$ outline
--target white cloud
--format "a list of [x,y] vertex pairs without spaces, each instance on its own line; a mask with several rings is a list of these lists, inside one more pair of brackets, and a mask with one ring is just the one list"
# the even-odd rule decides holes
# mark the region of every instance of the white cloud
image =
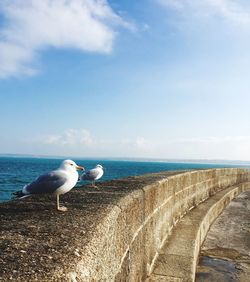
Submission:
[[0,12],[3,16],[4,22],[0,31],[0,78],[11,76],[24,75],[29,75],[36,72],[32,64],[39,51],[52,47],[57,48],[71,48],[78,49],[82,51],[106,53],[111,52],[114,39],[116,35],[115,26],[123,26],[129,28],[131,26],[112,10],[106,0],[45,0],[41,1],[35,0],[3,0],[0,4]]
[[[78,129],[68,129],[60,134],[49,134],[34,138],[30,138],[22,141],[22,148],[18,153],[53,155],[85,157],[137,157],[154,158],[177,159],[214,159],[241,160],[250,161],[250,135],[234,136],[209,136],[184,138],[165,138],[159,135],[154,141],[141,137],[136,137],[120,139],[102,139],[98,138],[87,129],[82,128]],[[0,140],[4,152],[13,151],[13,149],[4,150],[5,144]],[[6,142],[10,148],[12,146],[10,142]],[[24,147],[26,151],[22,151]]]
[[31,75],[35,73],[36,71],[30,67],[26,64],[32,62],[34,55],[33,51],[31,50],[26,49],[20,46],[12,44],[13,43],[0,42],[0,78],[2,77],[6,77],[10,76],[14,74],[20,74]]
[[140,136],[132,139],[126,138],[118,142],[125,150],[130,150],[134,152],[137,151],[137,152],[142,151],[150,151],[154,148],[153,147],[149,140],[148,140],[143,137]]
[[82,145],[92,147],[95,143],[89,131],[85,129],[68,129],[63,132],[63,133],[59,135],[55,135],[53,134],[44,136],[35,141],[48,145],[52,145],[66,147],[71,147],[80,146]]
[[246,5],[246,2],[233,0],[202,0],[204,1],[196,0],[155,0],[160,4],[168,8],[172,8],[177,10],[181,12],[186,16],[190,15],[192,16],[197,16],[201,18],[206,17],[218,17],[231,24],[237,25],[241,27],[245,27],[250,28],[250,4]]
[[145,137],[137,137],[135,141],[136,147],[143,150],[147,149],[151,146],[150,145],[149,141],[144,138]]
[[114,149],[114,147],[127,150],[127,149],[138,150],[147,150],[153,146],[148,140],[143,137],[128,138],[118,139],[99,139],[93,136],[91,132],[87,129],[83,128],[69,128],[58,134],[51,133],[53,134],[47,134],[34,137],[25,141],[27,143],[48,145],[49,146],[72,147],[76,147],[80,145],[84,145],[88,147],[97,148],[107,149],[109,148]]
[[107,139],[98,137],[87,129],[83,128],[71,128],[63,131],[63,132],[55,134],[55,133],[40,135],[28,139],[22,140],[24,147],[29,147],[28,152],[32,154],[39,152],[39,154],[52,155],[69,155],[81,157],[85,156],[90,157],[122,157],[120,156],[129,157],[135,157],[152,156],[155,148],[151,142],[143,137],[123,138],[124,139],[117,138]]

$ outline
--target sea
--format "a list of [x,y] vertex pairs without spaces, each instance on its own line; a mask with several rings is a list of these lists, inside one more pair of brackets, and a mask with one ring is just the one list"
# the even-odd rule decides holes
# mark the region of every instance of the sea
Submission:
[[[142,175],[144,174],[165,171],[185,170],[194,169],[220,168],[223,167],[239,167],[239,165],[223,164],[194,163],[182,162],[154,161],[119,160],[95,159],[73,159],[77,164],[84,166],[86,170],[93,168],[97,164],[101,164],[105,169],[105,173],[101,180],[102,181],[123,178],[130,176]],[[42,174],[50,171],[59,167],[62,159],[57,158],[13,157],[0,157],[0,202],[3,202],[11,200],[13,192],[21,190],[24,185],[34,180]],[[83,184],[80,183],[75,186],[80,186]],[[241,165],[240,167],[250,167]]]

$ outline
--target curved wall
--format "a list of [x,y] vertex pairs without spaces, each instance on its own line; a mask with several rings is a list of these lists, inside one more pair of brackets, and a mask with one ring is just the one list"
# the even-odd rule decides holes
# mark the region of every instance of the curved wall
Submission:
[[152,269],[154,263],[160,250],[177,221],[186,213],[191,209],[215,193],[233,185],[240,184],[240,189],[244,190],[244,183],[247,183],[250,179],[249,171],[244,169],[212,169],[208,170],[191,171],[168,177],[135,191],[121,199],[108,215],[107,215],[98,229],[91,243],[86,248],[86,252],[84,257],[78,264],[74,273],[70,273],[75,278],[71,281],[140,281],[145,279]]
[[177,222],[194,207],[212,195],[228,187],[236,185],[239,192],[250,187],[250,175],[249,170],[232,168],[233,169],[216,169],[180,172],[165,172],[111,181],[98,184],[102,189],[96,191],[86,186],[66,194],[61,199],[69,209],[67,213],[61,213],[55,210],[55,199],[50,196],[29,197],[23,200],[0,204],[0,276],[3,281],[16,281],[21,282],[32,281],[55,282],[69,281],[73,282],[118,281],[144,281],[151,272],[160,250]]

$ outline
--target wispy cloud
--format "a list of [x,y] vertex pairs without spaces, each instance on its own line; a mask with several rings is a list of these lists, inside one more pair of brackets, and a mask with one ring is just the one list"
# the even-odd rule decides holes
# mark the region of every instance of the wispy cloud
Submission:
[[51,134],[40,137],[35,141],[42,143],[46,145],[52,145],[64,147],[68,147],[83,146],[81,145],[88,146],[92,146],[96,143],[95,142],[89,131],[85,129],[67,129],[61,134],[55,135],[57,134]]
[[167,157],[171,158],[198,159],[196,158],[205,159],[225,159],[232,160],[237,159],[246,160],[250,160],[250,136],[246,135],[247,136],[210,136],[183,138],[169,139],[163,144],[158,145],[159,154],[165,155]]
[[177,0],[156,0],[158,3],[168,8],[171,8],[180,9],[184,8],[185,4],[185,1]]
[[126,138],[120,141],[120,145],[127,149],[131,149],[129,150],[136,152],[151,152],[153,148],[153,144],[148,140],[145,138],[141,136],[139,136],[135,138]]
[[115,27],[120,26],[131,28],[130,24],[126,22],[117,14],[113,11],[106,0],[70,0],[66,1],[58,0],[45,0],[41,1],[31,0],[3,0],[0,4],[0,15],[2,14],[4,21],[0,30],[0,78],[4,78],[9,76],[28,75],[36,73],[36,70],[33,64],[39,52],[50,47],[57,48],[71,48],[89,52],[94,52],[107,53],[111,52],[116,33]]
[[222,19],[230,24],[238,25],[242,27],[244,26],[250,29],[250,4],[244,1],[228,0],[202,0],[204,1],[196,0],[155,0],[160,4],[165,7],[175,9],[183,13],[184,17],[189,15],[198,17],[202,18],[213,17],[217,17]]
[[250,136],[225,136],[219,137],[213,136],[210,136],[206,137],[202,137],[184,138],[180,138],[172,141],[172,142],[183,143],[199,143],[216,144],[221,144],[235,142],[250,142]]
[[50,133],[42,135],[37,135],[23,141],[24,145],[30,147],[30,149],[35,150],[47,155],[51,154],[63,155],[86,156],[92,157],[95,156],[129,156],[127,157],[143,156],[145,153],[151,156],[155,148],[151,142],[144,137],[118,138],[107,139],[98,137],[92,132],[85,128],[69,128],[60,133]]
[[127,138],[109,139],[101,139],[87,129],[83,128],[73,128],[64,130],[61,134],[49,134],[33,137],[22,141],[24,147],[27,147],[27,152],[32,154],[59,155],[70,155],[80,157],[122,157],[146,157],[184,159],[217,159],[240,160],[245,160],[250,161],[250,135],[220,136],[203,136],[171,138],[157,138],[153,140],[140,136]]

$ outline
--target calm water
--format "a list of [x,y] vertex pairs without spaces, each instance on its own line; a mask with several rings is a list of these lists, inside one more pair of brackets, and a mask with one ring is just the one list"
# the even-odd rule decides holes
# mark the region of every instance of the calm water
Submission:
[[[32,158],[14,158],[0,157],[0,202],[11,200],[11,195],[14,191],[21,190],[24,185],[32,181],[37,177],[42,174],[58,167],[62,160],[58,159]],[[106,169],[105,173],[102,180],[107,180],[121,178],[155,172],[177,170],[181,170],[199,168],[226,167],[234,167],[229,165],[225,165],[181,163],[157,162],[147,162],[102,160],[76,160],[76,164],[83,165],[87,170],[98,164],[102,164]]]

